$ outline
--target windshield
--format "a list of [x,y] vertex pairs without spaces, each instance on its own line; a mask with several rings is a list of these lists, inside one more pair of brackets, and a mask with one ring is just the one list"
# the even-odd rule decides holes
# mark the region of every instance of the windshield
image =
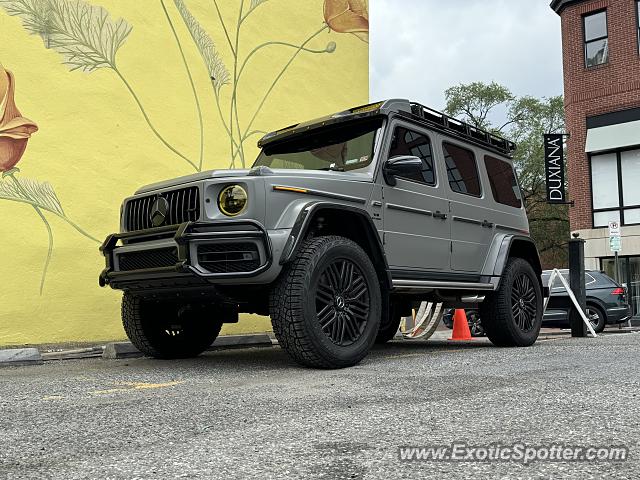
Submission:
[[377,119],[364,122],[334,126],[287,141],[279,142],[265,146],[253,166],[265,166],[276,169],[334,170],[345,171],[364,168],[372,162],[373,158],[376,132],[381,127],[382,119]]

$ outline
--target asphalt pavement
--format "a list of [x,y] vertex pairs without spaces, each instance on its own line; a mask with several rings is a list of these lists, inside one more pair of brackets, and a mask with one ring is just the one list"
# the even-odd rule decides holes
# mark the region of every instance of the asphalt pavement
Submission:
[[[161,361],[145,358],[122,360],[85,359],[47,362],[39,366],[0,368],[0,478],[5,479],[198,479],[297,478],[312,479],[477,478],[638,478],[640,474],[640,368],[640,333],[608,334],[595,339],[572,339],[565,336],[550,337],[527,349],[496,349],[482,339],[466,344],[450,344],[444,341],[395,342],[375,349],[360,365],[349,369],[328,371],[299,368],[278,347],[211,352],[193,360]],[[631,448],[628,461],[564,462],[537,461],[527,465],[516,461],[488,462],[400,461],[398,446],[448,445],[453,441],[477,445],[524,443],[528,445],[559,444],[590,446],[627,445]]]

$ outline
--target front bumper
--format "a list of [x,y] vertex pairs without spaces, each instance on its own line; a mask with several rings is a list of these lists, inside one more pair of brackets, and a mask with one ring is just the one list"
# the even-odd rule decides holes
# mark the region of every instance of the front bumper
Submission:
[[240,221],[222,221],[211,223],[186,222],[178,225],[112,234],[107,237],[100,249],[105,258],[106,265],[99,278],[100,287],[108,285],[115,289],[170,287],[184,287],[213,284],[228,279],[242,279],[255,277],[269,269],[273,262],[272,246],[269,235],[262,225],[255,221],[244,220]]

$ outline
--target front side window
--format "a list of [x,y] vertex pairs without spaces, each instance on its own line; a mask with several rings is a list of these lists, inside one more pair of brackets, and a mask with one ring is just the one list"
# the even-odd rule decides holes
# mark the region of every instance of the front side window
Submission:
[[586,67],[592,67],[603,64],[608,63],[609,52],[607,22],[607,11],[601,11],[583,17],[585,60]]
[[512,166],[506,162],[489,156],[485,156],[485,163],[493,196],[496,202],[516,208],[520,208],[522,204],[520,190]]
[[633,225],[640,224],[640,190],[638,186],[640,182],[640,150],[637,149],[591,156],[591,182],[592,188],[593,222],[594,228],[606,227],[610,221],[617,221],[624,225]]
[[401,126],[395,128],[389,155],[390,159],[400,156],[414,156],[419,157],[422,161],[423,167],[421,175],[414,178],[407,178],[407,179],[433,186],[436,182],[435,177],[434,164],[432,146],[430,140],[427,136]]
[[264,166],[279,169],[332,170],[345,171],[361,169],[370,165],[373,159],[376,134],[382,123],[380,119],[372,120],[327,127],[315,132],[306,134],[290,140],[285,140],[266,145],[256,160],[253,166]]
[[458,146],[444,142],[443,149],[447,170],[447,174],[450,187],[453,192],[475,196],[481,196],[481,190],[476,161],[473,152]]

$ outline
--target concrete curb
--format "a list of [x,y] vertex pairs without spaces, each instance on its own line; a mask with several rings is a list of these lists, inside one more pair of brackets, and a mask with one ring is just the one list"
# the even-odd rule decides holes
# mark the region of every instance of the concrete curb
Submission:
[[18,349],[10,349],[0,350],[0,367],[5,366],[39,365],[43,363],[43,360],[37,348],[20,348]]
[[227,349],[238,348],[261,347],[272,347],[273,343],[270,337],[265,333],[261,334],[237,335],[226,335],[218,337],[208,351],[222,350]]
[[78,359],[99,357],[102,356],[104,348],[101,345],[96,347],[57,351],[47,352],[43,352],[41,355],[44,361]]
[[[267,334],[252,334],[248,335],[226,335],[218,337],[213,344],[207,351],[215,351],[231,349],[262,347],[272,347],[274,344],[271,339]],[[116,359],[137,358],[145,356],[129,342],[114,342],[106,345],[102,357],[104,359]]]
[[114,342],[106,345],[104,350],[102,354],[102,359],[115,359],[134,358],[141,357],[144,355],[140,351],[129,342]]

